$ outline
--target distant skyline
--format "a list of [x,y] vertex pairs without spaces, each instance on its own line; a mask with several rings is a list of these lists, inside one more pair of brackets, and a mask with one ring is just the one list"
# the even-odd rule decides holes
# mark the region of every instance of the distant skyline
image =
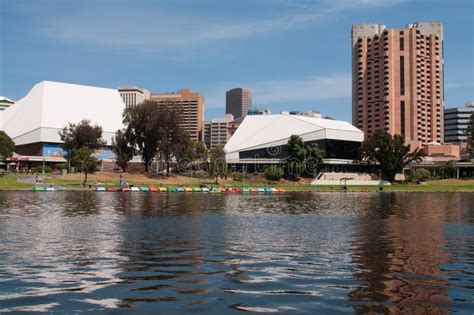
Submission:
[[231,88],[242,87],[252,89],[254,106],[270,108],[273,114],[285,110],[317,110],[323,114],[351,122],[351,25],[362,23],[378,23],[394,29],[410,23],[437,20],[444,24],[445,80],[445,107],[459,107],[474,99],[474,0],[440,1],[366,0],[298,0],[183,1],[137,1],[85,0],[76,2],[53,0],[0,0],[0,95],[16,100],[20,99],[38,82],[47,80],[114,88],[120,85],[133,85],[143,87],[153,92],[171,92],[186,88],[202,93],[206,100],[206,119],[224,116],[225,107],[225,92]]

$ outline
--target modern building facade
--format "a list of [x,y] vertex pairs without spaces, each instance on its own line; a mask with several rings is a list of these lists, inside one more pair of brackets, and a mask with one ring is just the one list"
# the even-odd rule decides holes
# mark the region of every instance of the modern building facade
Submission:
[[364,138],[363,132],[346,121],[340,121],[295,115],[279,114],[277,115],[263,115],[247,116],[225,146],[227,162],[237,169],[245,165],[263,164],[264,165],[281,163],[288,155],[286,147],[289,138],[293,135],[299,135],[307,145],[316,144],[325,151],[325,163],[348,164],[354,164],[358,157],[358,150]]
[[464,107],[460,108],[450,108],[444,110],[444,141],[454,143],[464,143],[467,139],[467,130],[469,122],[471,116],[474,112],[474,101],[466,103]]
[[411,24],[402,29],[388,29],[385,25],[373,24],[365,24],[353,25],[352,30],[352,114],[353,124],[364,131],[366,138],[379,129],[384,129],[393,134],[402,135],[405,139],[405,143],[410,144],[412,148],[421,148],[424,144],[433,142],[442,143],[444,139],[443,134],[443,104],[444,96],[443,86],[444,82],[443,67],[443,25],[439,22],[428,22]]
[[181,113],[183,126],[186,132],[189,134],[190,138],[202,142],[203,136],[205,102],[203,95],[197,92],[194,92],[190,89],[183,89],[176,93],[151,93],[150,99],[160,104],[169,106],[173,106],[179,109]]
[[[84,119],[90,120],[92,124],[97,124],[103,128],[102,136],[109,147],[112,143],[112,139],[118,129],[122,129],[122,113],[125,107],[118,91],[113,89],[47,81],[43,81],[33,86],[29,93],[12,106],[0,112],[0,130],[4,130],[13,140],[16,145],[16,153],[26,157],[31,161],[35,159],[42,161],[43,157],[48,161],[64,161],[61,146],[62,142],[59,133],[68,123],[78,123]],[[113,158],[116,156],[109,149],[105,148],[96,152],[97,157],[103,159]]]
[[117,88],[122,98],[124,103],[125,103],[126,107],[138,105],[139,104],[146,100],[150,100],[150,92],[147,90],[143,88],[132,86],[122,86]]
[[223,118],[219,118],[213,119],[204,123],[204,141],[207,148],[211,149],[219,145],[225,146],[230,137],[228,127],[230,122],[234,120],[232,114],[226,114]]
[[250,90],[245,88],[235,88],[226,92],[226,114],[232,114],[236,120],[241,117],[245,117],[247,115],[248,111],[252,106],[252,95]]
[[11,106],[12,105],[16,103],[10,99],[6,98],[7,97],[0,96],[0,111],[4,110]]

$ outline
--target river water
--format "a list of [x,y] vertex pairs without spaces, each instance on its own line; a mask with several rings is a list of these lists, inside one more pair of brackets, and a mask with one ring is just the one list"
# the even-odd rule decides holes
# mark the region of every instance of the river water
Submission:
[[70,192],[37,193],[31,192],[0,192],[0,313],[26,313],[38,311],[52,313],[103,312],[117,314],[144,313],[161,313],[166,314],[195,313],[216,314],[249,312],[262,313],[397,313],[438,314],[455,312],[469,314],[474,313],[474,193],[337,193],[293,193],[274,195],[214,195],[195,193],[116,193]]

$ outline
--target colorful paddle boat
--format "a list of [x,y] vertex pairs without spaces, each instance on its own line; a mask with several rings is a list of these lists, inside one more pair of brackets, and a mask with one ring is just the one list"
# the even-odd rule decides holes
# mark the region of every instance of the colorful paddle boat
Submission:
[[149,192],[149,188],[147,186],[143,186],[143,184],[140,188],[140,191],[145,192]]
[[101,186],[97,186],[95,190],[99,192],[105,192],[106,191],[106,187]]
[[152,185],[148,187],[149,191],[152,192],[158,192],[159,191],[157,187]]
[[132,186],[130,189],[131,192],[140,192],[140,188],[136,187],[137,186]]
[[33,186],[33,191],[34,191],[41,192],[39,191],[43,192],[45,191],[45,187],[41,186],[35,186],[34,188]]
[[210,189],[206,187],[201,187],[200,190],[201,192],[208,193],[210,192]]
[[166,187],[158,187],[159,192],[166,192],[167,191]]
[[184,188],[184,192],[193,192],[193,191],[192,187],[187,186],[185,187]]
[[106,187],[106,191],[109,192],[115,192],[118,190],[114,187]]

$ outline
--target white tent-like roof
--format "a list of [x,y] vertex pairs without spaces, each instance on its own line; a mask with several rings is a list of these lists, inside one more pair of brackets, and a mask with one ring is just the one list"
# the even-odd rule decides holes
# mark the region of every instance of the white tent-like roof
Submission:
[[68,123],[77,123],[84,119],[90,120],[93,124],[98,123],[103,129],[103,137],[109,145],[113,136],[117,130],[122,128],[122,113],[125,107],[118,90],[105,88],[47,81],[42,81],[34,86],[26,96],[10,107],[0,113],[0,129],[4,131],[15,141],[16,145],[22,145],[40,142],[55,143],[61,142],[58,132]]
[[299,135],[305,142],[323,139],[327,139],[362,142],[364,138],[363,132],[348,122],[335,120],[285,114],[280,114],[276,115],[264,115],[246,116],[242,123],[228,142],[225,147],[227,161],[231,162],[239,159],[239,152],[276,146],[281,146],[286,145],[291,135]]

